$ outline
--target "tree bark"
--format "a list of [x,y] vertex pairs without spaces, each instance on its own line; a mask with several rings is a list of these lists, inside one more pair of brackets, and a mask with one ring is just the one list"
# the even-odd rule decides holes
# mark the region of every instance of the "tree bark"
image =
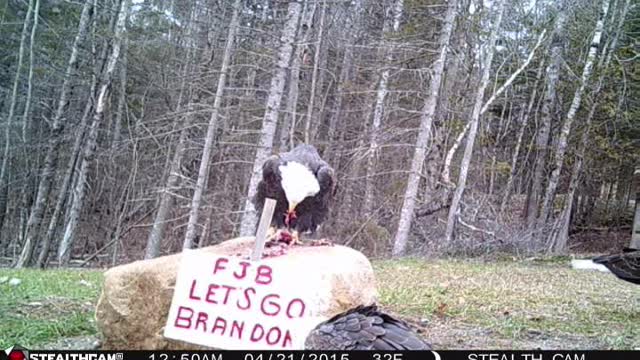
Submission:
[[30,109],[32,97],[33,79],[33,63],[34,53],[33,49],[38,25],[39,17],[40,0],[35,0],[33,15],[33,24],[31,30],[29,48],[29,65],[27,81],[27,94],[24,107],[23,116],[22,138],[23,142],[27,141],[28,132],[30,127]]
[[360,26],[363,8],[362,5],[362,0],[355,0],[353,3],[353,11],[351,11],[352,17],[350,23],[352,25],[346,28],[345,36],[347,40],[344,49],[341,67],[336,92],[336,100],[334,101],[332,115],[329,120],[329,124],[327,132],[327,144],[323,156],[328,163],[334,163],[333,158],[336,150],[335,148],[341,144],[335,144],[337,128],[342,121],[343,113],[342,109],[346,91],[349,86],[353,78],[352,71],[354,54],[353,47],[356,43],[357,38],[360,31]]
[[382,71],[379,77],[375,101],[373,105],[373,113],[372,124],[369,130],[370,134],[365,173],[365,188],[364,201],[362,209],[362,214],[367,217],[372,215],[373,207],[373,203],[375,196],[375,183],[374,176],[379,144],[378,139],[383,116],[384,103],[388,92],[388,84],[390,73],[389,67],[393,59],[394,52],[393,47],[388,41],[388,37],[398,33],[403,12],[404,0],[395,0],[385,19],[383,29],[383,37],[384,39],[382,43],[385,63]]
[[[188,77],[189,72],[192,68],[191,63],[193,55],[193,50],[187,49],[186,59],[181,77],[180,92],[175,111],[176,116],[184,116],[184,120],[183,127],[180,131],[179,138],[174,151],[173,156],[169,164],[169,170],[165,186],[160,192],[158,202],[158,208],[147,241],[144,258],[149,259],[157,257],[160,253],[162,241],[167,224],[167,219],[174,204],[174,191],[178,184],[180,176],[180,165],[184,156],[186,148],[186,143],[193,117],[191,113],[181,115],[182,107],[182,98],[187,86],[186,82]],[[190,17],[190,23],[188,24],[187,37],[191,37],[193,26],[192,24],[195,10],[192,10]],[[191,100],[189,95],[187,102],[189,104]]]
[[[25,240],[21,254],[15,266],[20,268],[28,265],[30,261],[36,241],[49,194],[51,185],[51,179],[53,175],[57,157],[58,148],[62,140],[63,120],[64,111],[68,102],[68,98],[71,78],[78,59],[78,54],[79,46],[86,34],[89,21],[91,5],[91,0],[87,0],[83,6],[76,36],[74,40],[62,83],[59,98],[52,122],[52,132],[46,153],[42,171],[34,205],[29,217],[27,224],[27,230]],[[40,2],[37,0],[36,8]]]
[[123,36],[126,29],[126,20],[129,9],[129,0],[121,0],[114,33],[114,40],[105,71],[102,77],[98,91],[95,108],[92,121],[87,138],[84,150],[82,152],[80,169],[74,190],[74,194],[65,231],[58,250],[58,266],[64,266],[69,262],[81,211],[84,205],[84,199],[87,189],[87,180],[89,169],[95,154],[95,149],[97,141],[98,129],[103,119],[108,95],[108,90],[111,84],[113,75],[120,52]]
[[478,90],[476,94],[475,102],[470,122],[469,132],[462,161],[460,167],[460,172],[456,188],[449,211],[445,235],[445,241],[450,244],[453,239],[455,226],[460,204],[465,188],[469,167],[473,153],[473,149],[480,119],[485,90],[489,82],[493,58],[495,51],[495,45],[498,31],[500,27],[504,10],[504,4],[505,0],[500,0],[495,4],[497,7],[497,16],[493,25],[488,43],[487,54],[484,56],[486,60]]
[[300,36],[291,64],[291,68],[289,74],[289,87],[287,97],[286,110],[280,132],[279,146],[281,150],[293,148],[295,140],[295,131],[297,120],[297,108],[299,93],[300,67],[302,62],[303,52],[306,47],[311,30],[311,26],[316,8],[316,3],[314,0],[311,5],[308,0],[305,3],[305,7],[302,18],[302,25],[307,25],[305,30],[301,25]]
[[5,125],[5,143],[0,171],[0,233],[3,226],[5,213],[7,208],[8,198],[9,175],[8,172],[11,144],[13,120],[14,119],[17,102],[18,89],[19,85],[23,62],[25,45],[27,38],[29,25],[33,10],[34,0],[30,0],[28,6],[27,12],[24,19],[19,48],[18,53],[18,57],[9,105],[9,109]]
[[537,134],[535,147],[537,151],[534,163],[532,183],[529,196],[527,214],[528,217],[527,222],[531,231],[538,214],[539,197],[542,192],[542,184],[546,166],[553,109],[556,101],[556,94],[559,78],[559,68],[562,62],[562,57],[564,42],[564,26],[566,15],[565,13],[566,9],[561,6],[556,20],[552,37],[550,61],[546,70],[546,86],[541,109],[540,127]]
[[447,53],[449,49],[449,44],[455,21],[457,1],[448,1],[447,8],[441,34],[439,40],[439,46],[438,57],[433,66],[433,71],[429,86],[429,93],[424,103],[420,122],[420,126],[416,141],[415,150],[407,183],[403,204],[401,209],[397,232],[394,239],[393,256],[402,256],[405,252],[409,233],[413,219],[421,174],[427,151],[427,147],[429,143],[432,124],[440,93],[440,89],[444,72],[444,68],[447,58]]
[[503,198],[500,207],[500,215],[504,212],[506,205],[510,200],[511,192],[513,188],[513,183],[517,170],[517,164],[520,154],[520,150],[522,147],[522,142],[527,125],[535,104],[539,84],[542,78],[543,70],[543,64],[540,64],[536,77],[536,79],[532,87],[532,92],[527,107],[522,116],[522,120],[516,142],[516,146],[513,152],[510,167],[509,177],[505,186]]
[[325,17],[327,5],[326,4],[326,0],[323,0],[322,10],[321,12],[314,57],[314,61],[312,75],[312,79],[309,102],[308,102],[304,133],[305,143],[310,144],[316,135],[312,133],[312,126],[313,119],[318,75],[318,71],[324,31]]
[[229,28],[219,76],[214,100],[213,109],[209,121],[197,179],[191,204],[187,228],[183,245],[183,249],[191,249],[197,233],[196,225],[197,226],[202,198],[209,172],[209,164],[211,160],[211,156],[221,105],[227,78],[229,71],[229,66],[237,29],[239,25],[239,14],[241,10],[242,0],[234,0],[233,13]]
[[[590,107],[589,112],[585,120],[585,124],[578,147],[576,151],[575,160],[573,165],[565,207],[562,214],[562,225],[558,231],[554,233],[548,240],[547,252],[555,254],[566,254],[569,237],[569,233],[571,214],[573,208],[574,198],[580,182],[585,155],[589,140],[589,134],[594,115],[599,104],[599,96],[604,84],[606,72],[610,62],[612,54],[616,51],[618,37],[622,29],[626,16],[630,1],[631,0],[627,0],[623,8],[614,34],[609,44],[608,51],[605,45],[596,68],[599,70],[599,75],[592,94],[593,100]],[[607,203],[611,196],[612,185],[607,194]],[[604,18],[607,12],[603,5]]]
[[126,99],[127,77],[127,62],[128,38],[126,34],[123,40],[122,57],[119,72],[119,95],[117,103],[117,107],[115,117],[115,121],[112,138],[111,147],[113,149],[118,145],[121,139],[123,115],[127,112]]
[[597,20],[593,37],[591,41],[590,47],[582,74],[580,83],[575,93],[571,104],[562,126],[557,143],[554,156],[553,169],[551,173],[542,204],[541,211],[538,221],[538,228],[541,228],[548,220],[552,211],[553,202],[563,166],[568,143],[568,139],[575,116],[580,106],[583,94],[588,83],[593,69],[594,62],[601,40],[603,31],[604,19],[606,18],[609,6],[609,0],[602,1],[602,9]]
[[261,173],[262,165],[269,155],[272,149],[281,101],[284,88],[287,68],[290,62],[296,29],[300,18],[301,8],[301,4],[297,1],[291,1],[288,6],[287,20],[282,32],[280,41],[281,45],[279,51],[276,69],[272,78],[264,116],[262,123],[261,133],[252,169],[241,223],[240,232],[240,236],[248,236],[254,233],[257,220],[257,215],[252,200],[256,193],[257,186],[261,178]]

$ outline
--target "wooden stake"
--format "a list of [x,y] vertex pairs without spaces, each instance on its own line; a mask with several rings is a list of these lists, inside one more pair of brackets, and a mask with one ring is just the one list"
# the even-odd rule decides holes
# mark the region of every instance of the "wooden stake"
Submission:
[[264,245],[266,240],[266,236],[267,230],[271,223],[273,217],[276,204],[276,200],[270,198],[266,198],[265,201],[261,217],[259,222],[257,231],[255,239],[255,246],[253,252],[251,256],[251,260],[254,261],[260,260],[264,249]]

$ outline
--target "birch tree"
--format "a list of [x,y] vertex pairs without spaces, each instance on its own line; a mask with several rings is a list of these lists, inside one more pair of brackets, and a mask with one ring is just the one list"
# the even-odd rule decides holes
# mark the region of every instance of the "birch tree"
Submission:
[[485,61],[483,65],[482,76],[475,98],[475,102],[470,121],[470,125],[462,161],[460,167],[460,172],[456,188],[448,214],[445,236],[445,241],[450,244],[453,239],[455,225],[458,214],[460,204],[465,188],[468,173],[480,119],[485,90],[489,82],[491,71],[491,67],[495,51],[495,47],[496,41],[501,24],[504,10],[504,4],[505,0],[500,0],[495,3],[497,15],[494,21],[489,39],[487,45],[486,52],[483,57]]
[[575,92],[570,106],[561,128],[554,154],[553,168],[547,185],[538,220],[539,227],[545,224],[549,219],[553,202],[563,166],[571,128],[578,110],[580,106],[585,89],[589,81],[598,49],[601,41],[604,25],[604,19],[606,18],[609,6],[609,0],[604,0],[602,3],[602,8],[597,20],[587,56],[578,87]]
[[596,68],[599,72],[598,78],[591,94],[593,99],[588,113],[575,156],[570,179],[569,186],[564,208],[559,219],[559,228],[554,231],[548,240],[547,250],[549,253],[562,254],[566,252],[569,235],[570,220],[574,204],[574,200],[580,180],[591,127],[595,112],[600,102],[600,93],[604,86],[606,71],[609,66],[613,53],[616,51],[618,38],[620,35],[630,4],[630,0],[626,0],[622,7],[621,14],[616,27],[609,43],[609,49],[605,46],[602,51]]
[[251,176],[248,187],[240,229],[240,236],[248,236],[253,234],[257,221],[257,215],[252,200],[256,193],[257,186],[261,178],[261,170],[264,162],[271,152],[278,119],[278,115],[284,88],[287,68],[290,63],[295,33],[300,18],[301,8],[301,4],[297,1],[291,1],[288,5],[287,18],[280,40],[281,45],[278,53],[278,57],[275,70],[270,84],[269,95],[267,99],[265,113],[262,122],[262,127],[254,161],[251,172]]
[[185,237],[183,245],[183,249],[191,249],[197,233],[197,226],[202,198],[209,171],[209,165],[213,148],[214,139],[219,117],[224,91],[229,70],[229,66],[236,34],[239,24],[239,20],[242,3],[242,0],[235,0],[233,10],[233,14],[229,28],[215,95],[214,100],[213,109],[209,120],[206,137],[198,173],[198,177],[196,182],[191,204]]
[[385,65],[379,76],[378,81],[375,100],[373,104],[373,115],[370,129],[369,146],[367,150],[367,159],[365,173],[365,192],[362,213],[367,216],[372,215],[373,202],[375,194],[374,191],[375,184],[374,177],[375,167],[379,144],[379,133],[382,122],[386,96],[388,92],[388,85],[390,73],[390,64],[393,59],[393,46],[388,42],[389,38],[398,33],[402,16],[404,3],[403,0],[394,0],[393,4],[385,18],[383,28],[383,42],[382,42]]
[[546,69],[546,86],[542,101],[540,124],[537,133],[535,147],[536,151],[536,155],[534,163],[532,184],[529,196],[529,207],[527,211],[528,222],[529,226],[534,226],[538,213],[538,203],[542,189],[542,184],[544,176],[544,171],[547,161],[547,153],[550,136],[551,122],[555,103],[557,98],[556,94],[559,80],[559,69],[562,63],[562,58],[564,43],[565,19],[566,15],[564,6],[560,6],[555,24],[550,47],[550,61]]
[[108,92],[119,56],[123,37],[126,30],[126,21],[129,9],[129,0],[121,0],[115,27],[113,44],[104,73],[101,78],[100,85],[97,93],[95,109],[84,148],[80,160],[80,167],[75,187],[73,190],[73,198],[69,212],[69,219],[66,225],[64,234],[58,249],[58,262],[60,266],[66,265],[70,261],[71,252],[75,239],[79,219],[87,189],[87,180],[89,169],[94,157],[99,125],[100,125],[103,119],[108,96]]
[[33,208],[28,219],[26,236],[21,254],[16,264],[18,268],[28,265],[31,258],[49,194],[51,185],[51,179],[54,173],[59,146],[62,139],[62,133],[64,126],[64,112],[67,106],[71,79],[78,60],[79,47],[85,36],[87,31],[92,4],[92,0],[86,0],[83,6],[78,26],[78,30],[74,39],[61,87],[56,109],[51,124],[51,135],[45,156],[43,167],[40,176],[40,180]]
[[422,170],[426,155],[433,120],[438,101],[443,74],[449,48],[449,44],[455,21],[456,13],[457,1],[447,1],[447,8],[441,33],[438,41],[439,45],[438,56],[434,63],[427,96],[424,103],[421,116],[419,129],[416,141],[413,159],[408,177],[403,203],[400,214],[400,218],[394,241],[393,256],[399,256],[403,255],[405,251],[409,233],[413,219],[418,191]]

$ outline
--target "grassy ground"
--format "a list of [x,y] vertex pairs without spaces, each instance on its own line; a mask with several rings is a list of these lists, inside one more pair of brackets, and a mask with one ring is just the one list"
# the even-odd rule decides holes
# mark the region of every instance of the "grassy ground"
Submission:
[[[464,348],[545,349],[640,348],[640,287],[617,280],[613,275],[589,271],[578,271],[570,269],[565,262],[483,262],[447,260],[401,260],[374,262],[380,290],[380,304],[389,311],[402,317],[421,330],[425,337],[438,349]],[[0,285],[0,349],[16,343],[29,347],[34,347],[72,337],[94,335],[96,331],[93,316],[102,277],[100,271],[70,271],[0,270],[0,278],[7,276],[22,279],[20,286]]]
[[376,267],[381,294],[380,302],[390,310],[424,325],[425,336],[438,348],[510,348],[577,349],[640,348],[640,287],[619,280],[609,273],[569,269],[566,262],[506,262],[484,263],[469,261],[445,261],[405,260],[379,262]]
[[99,295],[102,278],[101,272],[95,271],[63,270],[14,270],[0,269],[0,279],[6,277],[20,279],[20,284],[16,286],[9,285],[8,281],[0,284],[0,350],[17,343],[27,347],[35,347],[59,338],[91,334],[95,334],[96,330],[94,318],[94,309]]

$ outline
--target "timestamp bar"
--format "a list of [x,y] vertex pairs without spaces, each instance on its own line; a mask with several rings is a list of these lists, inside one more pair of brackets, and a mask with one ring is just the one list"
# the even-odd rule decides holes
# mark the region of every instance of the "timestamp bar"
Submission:
[[24,350],[24,357],[19,359],[12,355],[10,359],[6,353],[0,350],[0,360],[618,360],[634,360],[639,359],[640,351],[556,351],[552,350],[538,351],[497,351],[490,350],[474,351],[403,351],[399,352],[389,351],[230,351],[226,350],[216,351],[54,351]]

